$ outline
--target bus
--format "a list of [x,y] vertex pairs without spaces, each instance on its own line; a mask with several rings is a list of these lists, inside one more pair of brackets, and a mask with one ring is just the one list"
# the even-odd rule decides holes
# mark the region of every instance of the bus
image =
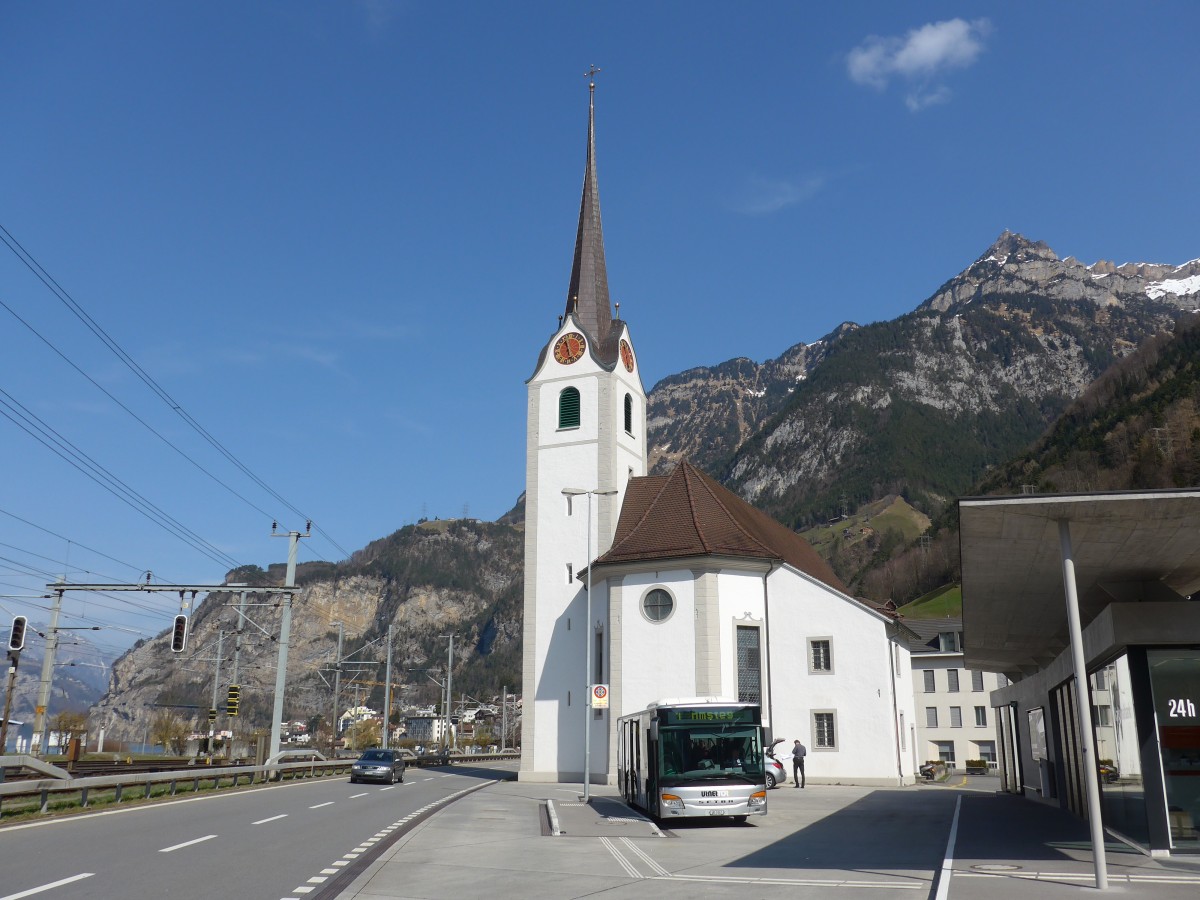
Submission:
[[684,700],[664,700],[652,703],[644,710],[618,719],[617,776],[623,799],[657,819],[726,816],[742,822],[750,815],[766,815],[767,809],[762,725],[760,705],[711,698]]

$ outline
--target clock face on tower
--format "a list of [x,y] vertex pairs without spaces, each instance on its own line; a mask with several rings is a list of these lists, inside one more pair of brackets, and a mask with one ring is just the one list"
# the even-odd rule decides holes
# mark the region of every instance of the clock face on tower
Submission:
[[574,363],[582,357],[586,349],[586,344],[584,336],[576,331],[565,334],[556,341],[553,351],[554,357],[558,363],[566,365]]
[[619,344],[620,352],[620,356],[625,368],[629,372],[633,372],[634,368],[634,356],[630,346],[623,338]]

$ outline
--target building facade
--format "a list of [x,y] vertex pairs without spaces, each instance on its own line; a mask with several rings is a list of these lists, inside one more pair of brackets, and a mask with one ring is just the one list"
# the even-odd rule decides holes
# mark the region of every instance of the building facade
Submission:
[[912,656],[912,681],[916,710],[913,746],[914,761],[917,766],[924,762],[941,762],[952,770],[965,769],[968,761],[984,761],[990,771],[998,771],[996,714],[990,707],[990,693],[1008,683],[1002,674],[966,668],[964,660],[961,619],[947,618],[933,620],[906,620],[907,627],[918,636],[910,645]]

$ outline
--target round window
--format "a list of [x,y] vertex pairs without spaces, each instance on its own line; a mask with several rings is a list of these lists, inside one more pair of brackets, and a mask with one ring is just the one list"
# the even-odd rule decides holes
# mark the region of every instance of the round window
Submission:
[[674,602],[670,593],[663,589],[656,588],[652,590],[644,597],[642,605],[644,614],[649,620],[657,622],[667,619],[673,610]]

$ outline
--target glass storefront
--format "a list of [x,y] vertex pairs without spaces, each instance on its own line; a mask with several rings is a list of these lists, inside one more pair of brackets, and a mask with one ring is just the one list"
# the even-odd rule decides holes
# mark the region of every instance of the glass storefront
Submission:
[[1150,842],[1147,807],[1142,774],[1128,659],[1122,656],[1114,662],[1092,673],[1090,677],[1092,712],[1101,794],[1102,814],[1105,825],[1146,847]]
[[1173,849],[1200,851],[1200,705],[1200,650],[1149,650],[1147,654],[1163,772],[1169,832]]

